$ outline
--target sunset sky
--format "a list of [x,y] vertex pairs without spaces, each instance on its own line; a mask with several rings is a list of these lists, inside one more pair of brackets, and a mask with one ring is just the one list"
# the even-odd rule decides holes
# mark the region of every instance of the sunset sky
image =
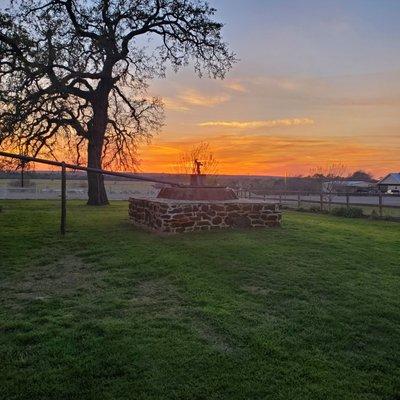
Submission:
[[[224,39],[240,59],[223,81],[197,77],[189,65],[177,74],[169,70],[165,79],[152,81],[148,94],[162,97],[165,103],[166,123],[161,132],[150,143],[139,146],[140,171],[145,172],[176,172],[176,164],[180,154],[203,141],[208,142],[219,162],[219,172],[229,174],[283,175],[307,175],[312,169],[338,163],[346,165],[349,171],[363,169],[378,177],[400,169],[400,0],[208,0],[218,10],[216,19],[224,23]],[[7,0],[0,0],[1,7],[7,4]]]
[[330,1],[310,0],[213,0],[209,2],[218,9],[218,18],[225,23],[224,36],[240,60],[223,81],[196,78],[191,68],[187,68],[176,74],[168,73],[166,80],[154,81],[150,89],[151,94],[163,96],[166,108],[166,124],[163,130],[151,143],[140,147],[141,170],[147,172],[174,172],[175,164],[180,152],[203,140],[209,142],[220,164],[219,173],[244,174],[289,175],[308,174],[311,168],[336,163],[345,164],[349,170],[364,169],[371,172],[377,177],[400,169],[400,0],[375,0]]

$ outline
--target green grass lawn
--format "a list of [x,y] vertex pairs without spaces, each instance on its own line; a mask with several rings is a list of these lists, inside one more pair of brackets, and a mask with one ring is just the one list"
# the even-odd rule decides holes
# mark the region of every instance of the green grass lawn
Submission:
[[77,201],[68,204],[68,232],[65,238],[59,237],[59,203],[49,201],[2,201],[3,209],[0,218],[0,399],[355,399],[380,399],[395,400],[400,398],[400,224],[378,221],[344,219],[326,215],[285,212],[283,229],[214,232],[173,236],[158,236],[134,228],[127,219],[127,203],[117,202],[106,208],[90,208]]

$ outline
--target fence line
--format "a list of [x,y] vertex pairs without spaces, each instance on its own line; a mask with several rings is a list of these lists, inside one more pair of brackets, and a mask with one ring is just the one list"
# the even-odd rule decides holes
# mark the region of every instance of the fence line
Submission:
[[151,178],[147,178],[136,174],[131,173],[127,173],[117,172],[101,169],[89,167],[85,167],[78,165],[61,162],[33,157],[4,152],[0,151],[0,156],[11,158],[18,159],[25,162],[25,163],[30,162],[60,167],[62,170],[63,166],[67,169],[77,170],[96,173],[106,175],[120,177],[133,180],[138,180],[166,184],[173,186],[185,186],[178,183],[169,181],[165,181]]
[[[238,190],[237,193],[239,197],[278,201],[281,206],[283,202],[297,202],[297,208],[301,208],[301,203],[318,203],[322,212],[325,205],[345,205],[348,209],[350,206],[367,207],[378,207],[380,216],[382,217],[384,208],[400,209],[400,195],[387,195],[380,193],[377,195],[372,195],[356,193],[323,193],[292,191],[260,191]],[[66,210],[67,192],[66,183],[67,179],[66,174],[67,169],[77,170],[125,178],[129,180],[135,180],[166,184],[179,187],[186,186],[175,182],[167,181],[144,177],[139,175],[110,171],[61,162],[43,159],[5,152],[0,151],[0,156],[9,158],[18,159],[26,163],[31,162],[48,165],[56,166],[61,168],[61,212],[60,231],[63,236],[66,230]],[[359,197],[376,198],[376,202],[363,203],[351,202],[351,197]],[[393,204],[384,204],[383,198],[388,198],[398,200]],[[332,199],[335,197],[345,197],[345,201],[336,201]],[[315,196],[315,199],[310,199],[309,196]],[[287,196],[295,196],[290,198]],[[308,199],[304,198],[306,195]]]
[[56,166],[61,168],[61,207],[60,230],[61,234],[65,236],[66,228],[66,214],[67,194],[66,183],[67,179],[66,174],[67,169],[77,170],[98,173],[96,174],[115,176],[133,180],[137,180],[144,181],[167,184],[173,186],[185,186],[175,182],[165,181],[139,176],[134,174],[123,173],[88,167],[85,167],[78,165],[61,162],[16,154],[0,151],[0,156],[8,158],[17,159],[23,161],[24,163],[33,162],[47,165]]
[[[0,199],[21,200],[34,200],[59,199],[61,195],[61,189],[59,186],[55,187],[54,184],[58,185],[59,179],[57,179],[57,182],[51,183],[49,187],[43,184],[43,187],[37,186],[27,186],[23,188],[11,186],[0,186]],[[140,182],[144,186],[140,185],[130,186],[131,181],[136,183],[138,181],[128,180],[128,182],[120,181],[106,181],[105,183],[107,195],[110,200],[126,200],[130,197],[137,195],[150,196],[155,195],[157,189],[152,185],[145,185],[150,183],[148,182]],[[87,198],[87,185],[83,186],[73,186],[73,183],[78,182],[82,182],[86,183],[86,181],[69,181],[67,178],[67,200],[77,199],[81,200]],[[71,182],[73,182],[71,187]]]
[[[237,193],[239,197],[261,199],[265,201],[276,201],[281,205],[284,203],[294,204],[295,207],[300,208],[302,203],[313,204],[318,204],[321,211],[334,205],[344,206],[348,208],[352,206],[359,207],[377,207],[379,211],[379,215],[383,217],[383,211],[385,208],[394,209],[400,209],[400,195],[396,195],[380,193],[376,194],[346,193],[334,192],[336,193],[288,191],[257,191],[239,190]],[[362,203],[361,199],[367,200]],[[387,204],[389,199],[391,203]]]

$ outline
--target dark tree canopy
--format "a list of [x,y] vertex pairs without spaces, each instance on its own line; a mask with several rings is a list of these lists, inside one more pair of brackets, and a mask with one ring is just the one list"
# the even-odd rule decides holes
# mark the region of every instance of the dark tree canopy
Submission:
[[361,170],[358,170],[354,172],[348,177],[348,179],[353,180],[367,181],[368,182],[373,181],[373,176],[369,173],[365,171]]
[[[221,24],[213,19],[215,10],[202,0],[19,0],[12,2],[12,7],[0,12],[0,145],[9,148],[23,148],[24,152],[35,155],[46,150],[52,154],[58,142],[73,144],[78,150],[87,145],[86,163],[100,169],[106,160],[129,166],[135,161],[136,144],[140,140],[149,139],[163,124],[162,100],[147,96],[148,83],[152,78],[164,76],[166,67],[170,65],[176,70],[192,61],[198,75],[206,74],[214,78],[222,78],[236,60],[221,37]],[[107,204],[102,175],[88,174],[89,188],[89,204]]]

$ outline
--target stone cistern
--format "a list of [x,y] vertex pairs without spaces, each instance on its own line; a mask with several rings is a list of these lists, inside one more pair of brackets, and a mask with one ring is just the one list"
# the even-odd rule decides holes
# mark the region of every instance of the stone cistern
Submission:
[[281,225],[282,215],[278,205],[255,199],[239,199],[233,190],[225,187],[204,186],[206,176],[198,173],[191,175],[191,186],[163,187],[155,198],[129,198],[129,216],[135,225],[162,233],[175,233],[232,228],[254,228],[277,227]]

